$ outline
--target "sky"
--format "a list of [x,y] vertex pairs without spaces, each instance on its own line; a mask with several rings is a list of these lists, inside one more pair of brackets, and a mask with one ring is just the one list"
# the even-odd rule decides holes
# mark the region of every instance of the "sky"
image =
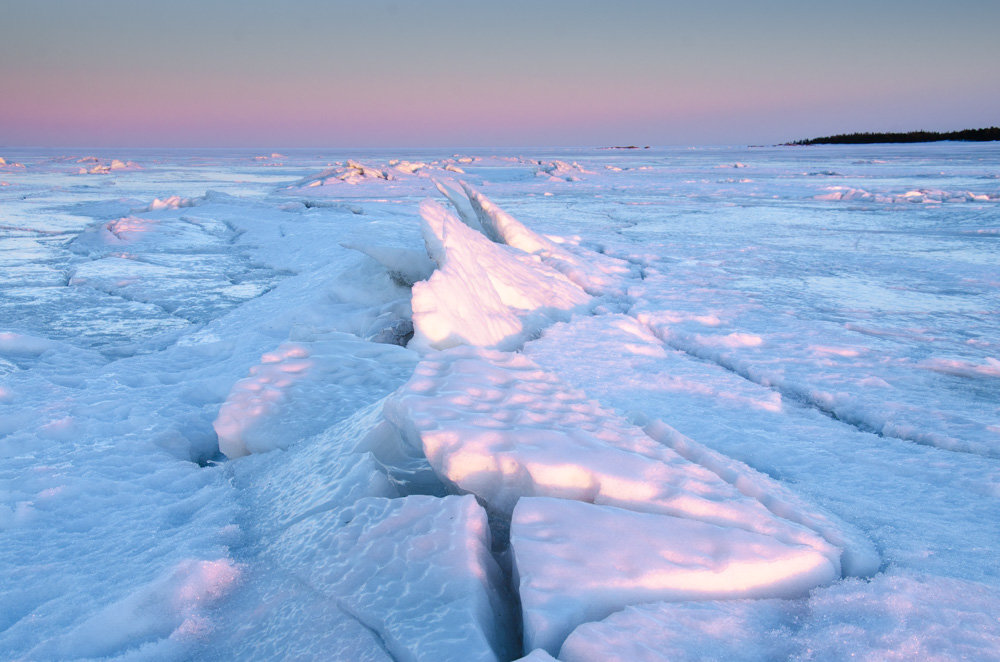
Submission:
[[704,0],[698,2],[554,0],[393,0],[214,1],[210,0],[0,0],[0,145],[70,147],[419,147],[770,144],[849,131],[950,130],[999,125],[1000,2],[993,0],[908,1]]

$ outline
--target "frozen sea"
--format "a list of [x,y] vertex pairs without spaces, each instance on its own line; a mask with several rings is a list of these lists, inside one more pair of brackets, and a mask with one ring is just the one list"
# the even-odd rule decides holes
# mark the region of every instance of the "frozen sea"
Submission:
[[1000,145],[936,143],[916,145],[539,150],[297,151],[0,150],[0,660],[228,660],[239,659],[431,660],[1000,660]]

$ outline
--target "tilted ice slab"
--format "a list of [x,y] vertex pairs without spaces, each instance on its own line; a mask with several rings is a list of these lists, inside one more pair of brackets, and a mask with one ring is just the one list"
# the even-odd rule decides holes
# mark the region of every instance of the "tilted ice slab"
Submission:
[[511,521],[511,543],[522,605],[525,649],[540,647],[554,654],[576,625],[605,617],[627,605],[660,600],[784,597],[804,596],[811,588],[840,578],[839,565],[821,551],[807,545],[789,545],[769,536],[684,518],[628,511],[617,508],[552,498],[527,498],[519,500]]
[[429,280],[414,284],[412,299],[414,337],[411,346],[420,349],[444,349],[461,344],[512,349],[520,345],[543,327],[556,320],[568,318],[568,311],[586,306],[591,297],[564,275],[522,251],[495,243],[466,225],[436,202],[426,201],[421,204],[422,227],[428,254],[438,267]]
[[509,659],[510,651],[506,639],[511,627],[497,598],[499,571],[489,551],[491,543],[486,514],[472,496],[435,497],[419,495],[395,499],[365,498],[346,508],[326,512],[293,525],[275,542],[276,562],[329,601],[327,609],[339,610],[377,635],[392,659],[435,662]]
[[565,387],[552,373],[546,372],[523,355],[470,348],[457,348],[427,356],[417,367],[411,379],[386,401],[385,417],[399,429],[405,442],[422,449],[437,474],[457,490],[474,493],[493,511],[508,517],[519,499],[526,496],[550,496],[695,519],[772,536],[789,544],[806,545],[827,555],[840,572],[840,552],[806,528],[773,515],[759,500],[745,495],[711,471],[660,444],[612,412],[587,399],[583,393]]
[[483,228],[476,212],[473,208],[469,199],[463,188],[466,184],[459,185],[451,181],[435,181],[435,185],[441,194],[445,196],[455,209],[461,221],[478,232],[483,232]]
[[349,334],[335,333],[327,340],[308,342],[286,342],[262,356],[259,364],[250,368],[249,376],[235,383],[212,426],[218,435],[220,450],[230,458],[287,447],[293,442],[316,433],[367,404],[389,393],[411,370],[416,360],[413,353],[397,346],[367,342]]
[[[624,293],[624,280],[629,274],[628,265],[620,260],[589,251],[584,255],[576,254],[553,239],[534,232],[502,209],[481,193],[463,181],[462,186],[485,234],[495,242],[505,244],[536,256],[544,263],[563,274],[591,295],[615,293]],[[456,201],[452,201],[461,212]]]

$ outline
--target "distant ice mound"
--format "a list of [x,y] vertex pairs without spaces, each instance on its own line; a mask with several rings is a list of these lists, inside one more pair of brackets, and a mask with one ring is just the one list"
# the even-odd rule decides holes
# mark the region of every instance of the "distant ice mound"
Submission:
[[345,164],[326,169],[319,173],[302,179],[292,185],[293,188],[306,187],[317,187],[340,183],[355,184],[368,180],[389,180],[393,179],[392,175],[384,170],[365,165],[349,159]]
[[165,209],[176,209],[184,207],[191,207],[195,205],[196,201],[190,198],[185,198],[175,195],[166,197],[162,200],[156,197],[145,211],[155,211]]
[[595,174],[585,169],[576,162],[569,163],[559,160],[554,160],[550,162],[538,161],[538,166],[536,170],[536,176],[545,178],[551,181],[563,181],[572,182],[581,180],[580,174]]
[[948,191],[937,189],[916,189],[899,193],[888,193],[871,192],[863,189],[841,186],[826,187],[827,193],[815,195],[814,199],[823,201],[870,202],[885,204],[917,203],[930,204],[955,203],[972,203],[995,202],[1000,201],[1000,194],[976,193],[969,191]]
[[318,187],[341,187],[345,184],[350,185],[358,185],[366,183],[376,184],[410,182],[425,186],[429,178],[440,177],[448,177],[454,174],[465,174],[451,159],[437,160],[429,162],[392,159],[383,164],[373,165],[353,160],[338,162],[320,172],[301,179],[290,185],[288,189],[314,189]]
[[108,163],[103,163],[95,157],[84,157],[77,162],[86,163],[95,163],[90,167],[80,167],[77,174],[108,174],[114,171],[141,170],[141,166],[133,161],[122,161],[118,159],[113,159]]

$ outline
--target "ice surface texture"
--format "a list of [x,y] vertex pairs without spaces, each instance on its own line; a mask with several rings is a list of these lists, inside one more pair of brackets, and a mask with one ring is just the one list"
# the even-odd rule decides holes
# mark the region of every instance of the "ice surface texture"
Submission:
[[[650,660],[663,659],[998,659],[1000,499],[996,236],[1000,236],[1000,150],[995,145],[940,145],[813,148],[589,150],[461,155],[429,150],[389,159],[378,154],[117,152],[82,156],[35,150],[4,152],[0,167],[0,564],[0,657],[15,659],[420,659]],[[684,592],[685,577],[699,577],[697,596]]]

